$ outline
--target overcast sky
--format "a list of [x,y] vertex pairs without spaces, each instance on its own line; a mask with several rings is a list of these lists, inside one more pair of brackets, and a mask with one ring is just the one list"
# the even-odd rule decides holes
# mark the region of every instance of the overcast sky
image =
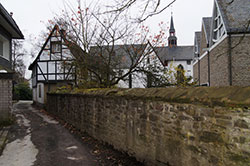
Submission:
[[[202,17],[210,17],[212,14],[213,4],[213,0],[176,0],[172,7],[168,9],[159,15],[153,17],[147,20],[146,24],[152,29],[156,26],[162,21],[168,24],[171,16],[171,10],[173,13],[174,19],[174,23],[178,40],[178,45],[193,45],[195,31],[200,31],[201,27],[201,21]],[[55,14],[60,12],[64,7],[63,0],[0,0],[2,4],[8,12],[12,12],[14,13],[13,17],[26,38],[31,34],[35,37],[39,35],[42,30],[45,30],[45,26],[44,22],[52,18]],[[31,58],[25,62],[27,63],[31,63]],[[30,74],[29,72],[27,76]],[[70,0],[75,1],[77,0]]]

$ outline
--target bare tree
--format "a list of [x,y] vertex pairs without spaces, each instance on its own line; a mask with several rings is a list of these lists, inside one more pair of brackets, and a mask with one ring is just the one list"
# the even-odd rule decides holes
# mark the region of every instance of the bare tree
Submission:
[[106,12],[128,12],[126,11],[134,8],[138,11],[138,15],[135,18],[137,21],[142,22],[146,20],[150,17],[154,16],[161,13],[171,6],[176,0],[124,0],[120,1],[118,0],[114,0],[110,3],[114,5],[109,5],[109,10]]
[[25,54],[27,54],[26,48],[25,50],[23,46],[23,41],[17,40],[13,40],[12,43],[12,70],[15,71],[16,75],[20,78],[24,78],[25,74],[26,66],[25,66],[23,58],[24,58]]
[[150,35],[150,31],[149,28],[141,23],[132,23],[128,15],[122,10],[114,12],[108,12],[104,14],[101,12],[102,8],[96,4],[92,6],[82,6],[81,0],[78,0],[78,4],[77,8],[68,4],[62,14],[56,16],[53,20],[49,20],[50,26],[51,28],[55,23],[63,30],[64,38],[74,57],[75,61],[73,62],[77,68],[78,79],[80,84],[92,83],[99,87],[110,87],[115,85],[122,80],[126,81],[130,75],[138,70],[138,66],[147,56],[153,52],[152,47],[148,47],[148,40],[152,40],[152,45],[157,45],[162,44],[166,34],[161,30],[158,35]]

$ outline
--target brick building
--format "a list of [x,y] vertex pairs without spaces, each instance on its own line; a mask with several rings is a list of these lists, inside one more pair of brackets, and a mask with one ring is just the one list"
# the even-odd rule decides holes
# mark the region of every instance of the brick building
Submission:
[[12,17],[0,3],[0,121],[3,121],[7,119],[9,115],[12,105],[12,72],[11,62],[12,56],[12,39],[23,39],[24,37],[21,31],[20,30]]
[[195,59],[193,67],[194,73],[194,78],[199,85],[218,86],[250,86],[250,25],[249,27],[250,19],[250,0],[236,0],[229,3],[225,1],[219,0],[215,0],[214,5],[213,14],[211,18],[203,18],[202,23],[202,29],[200,33],[196,33],[197,35],[195,41],[198,41],[198,37],[200,43],[195,43],[195,48],[199,48],[195,52]]

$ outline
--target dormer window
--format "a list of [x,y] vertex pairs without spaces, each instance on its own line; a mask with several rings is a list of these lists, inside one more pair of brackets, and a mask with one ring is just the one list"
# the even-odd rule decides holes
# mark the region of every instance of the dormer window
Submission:
[[61,42],[59,41],[55,41],[57,42],[51,42],[51,52],[54,53],[60,53],[61,51]]
[[[213,36],[213,41],[214,43],[218,41],[225,33],[225,29],[223,23],[222,18],[217,7],[216,7],[214,13],[214,21]],[[214,5],[216,6],[218,5]]]

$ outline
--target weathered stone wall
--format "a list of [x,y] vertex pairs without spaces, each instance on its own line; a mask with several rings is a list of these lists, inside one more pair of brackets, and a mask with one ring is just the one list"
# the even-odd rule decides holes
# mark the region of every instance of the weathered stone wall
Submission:
[[232,78],[233,78],[232,83],[233,85],[242,86],[250,86],[250,36],[232,36]]
[[[73,125],[77,128],[100,140],[110,144],[119,150],[124,151],[142,161],[146,161],[149,166],[157,165],[162,166],[168,165],[173,166],[219,166],[223,165],[238,166],[247,166],[250,162],[250,93],[250,87],[246,88],[207,88],[202,87],[189,89],[183,88],[149,89],[105,90],[89,91],[82,94],[48,94],[48,103],[47,107],[49,112]],[[220,107],[222,106],[231,106],[229,107]]]
[[12,106],[12,75],[10,74],[6,74],[0,73],[0,122],[3,121],[8,120],[9,116]]

